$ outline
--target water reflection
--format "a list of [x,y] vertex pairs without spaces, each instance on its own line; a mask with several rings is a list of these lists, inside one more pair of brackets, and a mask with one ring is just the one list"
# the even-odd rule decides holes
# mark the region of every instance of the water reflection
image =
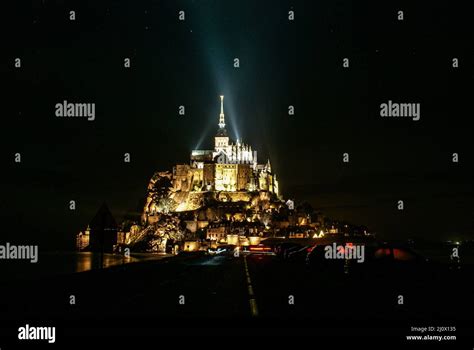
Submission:
[[99,253],[86,252],[76,253],[75,272],[81,272],[90,270],[95,269],[105,268],[137,261],[140,260],[133,257],[128,257],[121,255],[107,254],[103,254],[103,256]]
[[53,276],[87,271],[140,261],[151,260],[158,260],[170,255],[165,254],[133,253],[131,257],[115,254],[103,254],[102,258],[100,253],[84,252],[47,252],[40,255],[37,263],[31,263],[25,260],[4,260],[0,261],[0,275],[4,279],[36,279],[48,276]]

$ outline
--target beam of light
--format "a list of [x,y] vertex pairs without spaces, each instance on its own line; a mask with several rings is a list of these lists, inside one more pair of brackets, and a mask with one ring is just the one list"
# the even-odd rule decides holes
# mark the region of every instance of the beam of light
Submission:
[[238,110],[236,107],[235,98],[236,94],[234,91],[238,88],[239,82],[237,81],[232,81],[230,71],[233,69],[231,64],[232,60],[227,55],[223,55],[219,50],[208,50],[209,69],[214,81],[215,91],[213,102],[213,107],[215,104],[215,108],[212,108],[211,123],[217,129],[217,125],[219,120],[220,108],[220,101],[219,96],[224,94],[224,109],[226,128],[230,136],[235,140],[241,138],[238,126]]
[[[215,107],[211,108],[211,111],[206,111],[206,115],[211,115],[207,118],[208,122],[205,123],[205,128],[201,134],[196,144],[194,149],[200,149],[206,141],[210,140],[218,130],[219,117],[220,111],[220,104],[219,97],[221,94],[225,96],[224,101],[224,109],[226,128],[229,136],[234,140],[242,139],[238,130],[237,121],[235,117],[236,113],[235,105],[230,92],[226,93],[228,94],[222,93],[217,94],[214,103]],[[217,91],[230,91],[225,89],[221,89]],[[246,141],[248,144],[248,140],[243,140]]]
[[[208,115],[206,118],[206,124],[210,125],[210,130],[217,131],[220,111],[220,103],[219,96],[224,94],[224,110],[226,126],[229,136],[235,140],[242,138],[238,126],[238,111],[234,102],[234,97],[236,96],[235,89],[238,89],[239,82],[232,78],[233,72],[233,58],[238,54],[229,44],[221,30],[219,16],[219,12],[215,9],[210,9],[206,7],[199,7],[194,18],[194,25],[200,28],[200,34],[196,43],[200,51],[204,54],[204,59],[208,64],[208,71],[214,83],[214,90],[209,92],[209,96],[212,97],[212,107],[210,111],[205,111]],[[200,145],[204,142],[204,135],[197,144]],[[216,21],[209,21],[208,18],[216,18]]]
[[210,123],[206,123],[205,129],[202,131],[197,142],[197,143],[193,149],[196,150],[203,149],[201,148],[203,144],[203,143],[211,137],[212,130],[213,130],[217,129],[212,125]]

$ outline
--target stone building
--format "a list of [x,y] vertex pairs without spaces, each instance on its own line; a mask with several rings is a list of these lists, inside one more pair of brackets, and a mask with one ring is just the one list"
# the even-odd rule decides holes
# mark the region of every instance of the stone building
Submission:
[[[251,146],[241,142],[240,140],[233,142],[228,135],[225,125],[225,119],[223,103],[224,96],[220,96],[221,102],[221,110],[219,118],[218,129],[214,141],[214,150],[193,150],[191,153],[191,166],[187,171],[192,173],[194,184],[202,190],[228,191],[232,192],[237,191],[269,191],[278,195],[278,182],[276,176],[272,171],[270,161],[265,164],[258,164],[257,155],[257,151],[253,150]],[[176,166],[176,179],[178,182],[180,178],[178,169],[183,169]]]
[[[220,96],[221,108],[217,132],[214,138],[214,150],[193,150],[190,155],[190,162],[186,164],[176,164],[171,172],[156,173],[150,182],[149,189],[154,185],[157,175],[170,178],[172,191],[169,196],[176,204],[171,211],[180,211],[195,210],[201,206],[203,198],[201,194],[206,192],[227,193],[223,198],[234,199],[233,193],[267,192],[279,197],[279,190],[277,176],[273,173],[270,161],[262,164],[258,164],[257,151],[250,146],[238,140],[234,142],[229,137],[226,129],[223,100],[225,96]],[[156,200],[156,194],[149,192],[144,211],[145,217],[163,209]]]

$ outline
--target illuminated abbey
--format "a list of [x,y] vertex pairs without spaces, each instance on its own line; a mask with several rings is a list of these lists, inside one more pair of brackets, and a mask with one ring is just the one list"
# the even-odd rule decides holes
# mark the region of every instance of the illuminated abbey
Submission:
[[[349,230],[347,225],[340,226],[315,212],[309,205],[296,207],[292,200],[285,201],[279,193],[278,182],[269,161],[259,165],[256,151],[250,146],[239,141],[233,142],[227,134],[224,111],[224,96],[220,96],[220,111],[218,129],[214,139],[214,150],[192,150],[188,164],[176,164],[171,171],[161,171],[155,172],[148,183],[144,205],[139,219],[124,220],[119,226],[104,203],[83,233],[76,234],[76,247],[82,251],[108,251],[121,252],[125,249],[142,252],[162,252],[176,254],[180,251],[205,250],[210,247],[216,247],[220,244],[229,244],[237,246],[255,245],[269,237],[306,238],[322,238],[326,234],[339,234],[339,229],[345,235]],[[368,235],[366,228],[356,228],[360,234]]]
[[156,192],[160,192],[156,185],[165,178],[169,180],[171,189],[167,196],[174,201],[174,205],[165,205],[165,211],[180,211],[195,210],[200,206],[199,201],[203,197],[199,194],[207,192],[218,193],[217,200],[230,201],[246,200],[246,193],[267,192],[278,198],[279,193],[277,178],[273,171],[269,160],[263,164],[259,164],[257,158],[257,152],[249,145],[243,143],[239,140],[233,142],[228,135],[226,128],[224,109],[224,96],[220,96],[220,111],[218,129],[214,139],[214,150],[192,150],[189,164],[179,164],[173,167],[173,172],[159,172],[154,175],[148,187],[149,193],[145,209],[145,213],[163,212],[163,205],[158,204]]
[[268,191],[278,194],[278,183],[276,179],[276,175],[272,174],[271,166],[269,161],[265,164],[258,164],[257,159],[257,151],[253,150],[252,147],[239,141],[232,142],[227,134],[223,104],[224,96],[220,96],[221,104],[221,110],[219,118],[219,126],[214,143],[214,150],[193,150],[191,154],[191,163],[188,170],[186,166],[183,174],[182,168],[176,167],[175,175],[175,183],[180,189],[184,182],[187,186],[189,177],[193,190],[222,191]]

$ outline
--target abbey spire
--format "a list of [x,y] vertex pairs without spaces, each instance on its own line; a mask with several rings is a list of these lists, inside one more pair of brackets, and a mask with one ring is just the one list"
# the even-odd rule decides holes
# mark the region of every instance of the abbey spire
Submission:
[[223,105],[224,96],[222,95],[220,96],[221,104],[221,109],[219,119],[219,124],[218,124],[220,129],[224,129],[225,127],[225,119]]

